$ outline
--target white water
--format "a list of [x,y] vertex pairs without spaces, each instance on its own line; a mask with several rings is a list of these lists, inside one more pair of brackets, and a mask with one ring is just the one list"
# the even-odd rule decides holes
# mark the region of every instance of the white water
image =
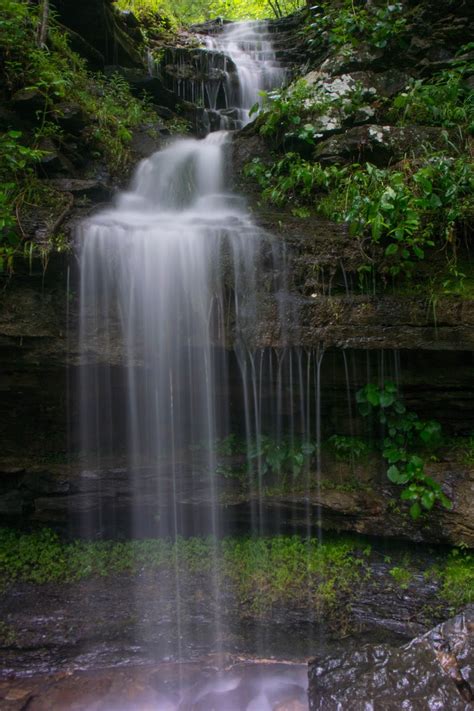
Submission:
[[[208,135],[204,140],[178,139],[139,165],[129,190],[119,195],[114,206],[84,221],[79,230],[80,256],[80,334],[83,363],[80,382],[81,446],[89,471],[119,464],[135,478],[130,531],[135,537],[155,535],[176,539],[183,534],[209,532],[217,539],[222,529],[220,496],[215,443],[233,431],[229,421],[232,400],[243,403],[246,442],[259,441],[262,424],[261,388],[265,378],[273,380],[274,355],[253,352],[251,332],[259,318],[257,292],[263,243],[269,239],[254,223],[241,199],[227,190],[229,134],[221,131]],[[249,107],[258,99],[259,91],[282,79],[282,71],[276,65],[264,24],[245,23],[229,28],[218,38],[209,39],[208,46],[227,52],[238,68],[239,90],[235,105],[240,126],[248,121]],[[199,625],[200,606],[185,600],[182,561],[175,560],[173,613],[174,635],[160,639],[154,652],[158,658],[187,659]],[[276,367],[277,394],[267,413],[281,435],[282,412],[295,398],[292,381],[288,395],[284,373],[293,369],[292,361],[283,357]],[[212,620],[211,649],[222,652],[221,588],[215,546],[211,568],[213,594],[207,616]],[[243,707],[249,711],[270,708],[274,679],[256,686]],[[84,534],[98,535],[102,522],[89,516],[93,501],[84,499]],[[130,606],[140,609],[146,619],[155,602],[138,589]],[[238,384],[229,381],[229,345],[233,346],[242,377]],[[261,504],[253,505],[253,529],[261,531],[263,516]],[[158,572],[154,589],[157,600],[166,582]],[[261,503],[262,475],[260,460],[256,493]],[[267,255],[277,258],[277,251],[268,243]],[[205,693],[220,693],[214,681]]]
[[[207,489],[208,501],[215,502],[214,482],[215,458],[212,450],[217,437],[226,435],[227,403],[225,399],[226,368],[225,337],[232,322],[237,341],[256,317],[255,288],[261,234],[236,196],[226,193],[224,179],[225,133],[215,133],[200,141],[192,139],[179,140],[140,164],[129,192],[119,195],[116,207],[101,213],[81,226],[81,348],[84,353],[94,345],[104,362],[122,361],[126,364],[123,408],[125,412],[124,453],[134,469],[150,463],[157,465],[156,496],[172,495],[173,503],[179,497],[181,481],[178,473],[171,475],[173,492],[168,491],[170,473],[194,447],[199,447],[199,464],[190,464],[192,473]],[[85,367],[81,387],[82,396],[83,450],[91,452],[97,439],[98,449],[104,451],[104,405],[111,406],[104,395],[99,410],[92,409],[90,399],[100,375]],[[159,527],[162,534],[178,534],[176,511]],[[225,291],[223,281],[227,277],[233,284],[233,294]],[[166,462],[165,483],[158,470],[161,460]],[[202,450],[208,452],[208,462],[203,462]],[[212,532],[217,534],[217,522],[213,520]]]
[[238,108],[238,120],[241,126],[249,122],[249,109],[256,103],[261,101],[260,92],[272,89],[281,85],[285,77],[285,71],[277,61],[267,23],[263,22],[242,22],[225,25],[223,32],[213,37],[207,38],[206,44],[209,49],[220,51],[230,57],[237,69],[238,85],[237,100],[235,104]]

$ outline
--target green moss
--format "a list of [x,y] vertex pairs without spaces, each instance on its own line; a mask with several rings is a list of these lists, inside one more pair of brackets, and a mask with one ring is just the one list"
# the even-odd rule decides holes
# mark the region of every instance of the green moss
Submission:
[[235,540],[229,539],[224,542],[223,550],[226,574],[234,581],[240,598],[246,606],[249,613],[265,614],[271,612],[272,606],[283,605],[290,601],[310,602],[319,616],[338,607],[345,608],[356,585],[360,580],[365,568],[364,558],[356,555],[357,545],[348,539],[321,543],[314,539],[307,541],[298,537],[277,536],[270,538]]
[[389,573],[392,577],[396,583],[402,590],[407,590],[413,578],[413,573],[404,567],[396,566],[389,570]]
[[243,615],[264,618],[270,615],[275,606],[310,604],[318,617],[331,613],[332,624],[338,627],[346,625],[351,603],[360,581],[370,573],[366,560],[371,549],[361,550],[358,541],[349,539],[327,539],[322,543],[316,539],[303,539],[297,536],[281,536],[258,538],[226,538],[220,541],[210,538],[179,539],[175,542],[162,539],[92,542],[84,541],[64,542],[51,530],[45,529],[35,533],[23,534],[9,530],[0,530],[0,574],[3,582],[25,581],[40,584],[51,582],[66,583],[88,578],[158,571],[173,571],[176,565],[184,574],[195,576],[208,575],[214,566],[223,588],[232,590]]
[[441,568],[439,574],[442,583],[441,592],[442,597],[453,607],[453,611],[457,611],[464,606],[474,602],[474,555],[463,550],[459,549],[454,549],[450,554],[445,564]]
[[0,621],[0,647],[8,647],[14,644],[17,638],[17,634],[14,628],[6,623]]
[[454,456],[456,460],[467,466],[474,466],[474,433],[467,437],[455,437],[448,441],[447,446],[449,453]]

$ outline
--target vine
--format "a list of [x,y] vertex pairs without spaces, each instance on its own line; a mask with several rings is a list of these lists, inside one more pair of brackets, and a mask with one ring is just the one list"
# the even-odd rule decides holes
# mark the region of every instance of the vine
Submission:
[[431,420],[425,421],[420,419],[416,413],[408,411],[398,395],[397,386],[391,382],[385,382],[382,388],[372,383],[359,390],[356,396],[360,413],[365,417],[375,414],[385,431],[382,454],[388,465],[387,476],[391,482],[404,487],[401,493],[401,499],[410,503],[409,513],[414,520],[418,519],[424,511],[430,511],[437,502],[447,509],[452,508],[452,502],[443,492],[440,484],[424,472],[425,460],[415,452],[421,448],[435,449],[441,442],[441,428],[438,422]]

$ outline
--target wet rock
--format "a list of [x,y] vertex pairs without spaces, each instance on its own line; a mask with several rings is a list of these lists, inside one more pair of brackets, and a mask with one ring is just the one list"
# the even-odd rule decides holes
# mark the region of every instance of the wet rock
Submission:
[[66,131],[70,133],[77,134],[85,128],[88,124],[88,120],[80,105],[70,102],[62,102],[55,105],[52,114],[52,118]]
[[164,125],[157,122],[158,123],[152,125],[139,127],[133,131],[130,146],[131,149],[138,159],[146,158],[162,148],[163,144],[163,136],[170,134]]
[[[225,672],[218,672],[207,666],[204,657],[201,661],[178,664],[150,664],[82,671],[69,671],[33,677],[26,681],[18,680],[0,683],[0,700],[5,711],[20,711],[27,707],[33,711],[81,711],[85,709],[133,711],[152,709],[163,711],[234,711],[271,709],[275,711],[303,711],[308,708],[304,700],[306,683],[302,673],[304,667],[300,664],[231,663]],[[299,692],[297,698],[288,699],[288,694],[293,688]]]
[[[89,517],[89,533],[113,536],[130,534],[133,509],[139,507],[142,513],[139,526],[142,536],[155,536],[166,530],[174,504],[180,512],[184,534],[210,534],[206,516],[212,505],[205,479],[200,484],[190,463],[183,461],[179,466],[179,492],[174,491],[170,467],[164,463],[160,471],[160,499],[156,494],[156,467],[144,467],[134,472],[127,466],[82,471],[73,466],[63,465],[39,466],[18,470],[17,474],[0,473],[2,487],[0,505],[5,516],[12,520],[18,515],[23,523],[37,521],[65,531],[65,524],[72,535],[82,535],[82,516]],[[400,490],[386,479],[384,465],[375,457],[357,466],[331,460],[325,456],[322,465],[322,485],[319,491],[314,488],[282,494],[269,494],[262,497],[261,506],[268,529],[272,533],[272,520],[278,520],[280,526],[303,532],[307,531],[308,517],[315,523],[322,517],[322,527],[327,530],[351,531],[370,536],[381,536],[417,542],[462,544],[474,548],[474,516],[471,505],[474,494],[474,470],[452,462],[429,463],[427,473],[441,483],[445,493],[453,502],[452,510],[438,508],[414,522],[399,500]],[[221,483],[221,506],[217,507],[227,531],[249,530],[252,519],[252,494],[236,480]],[[194,521],[201,521],[200,531],[193,531]],[[235,465],[242,467],[242,461],[238,460]],[[231,459],[225,465],[233,466]]]
[[268,145],[262,137],[254,133],[251,127],[241,131],[233,138],[232,149],[232,158],[234,169],[234,173],[237,179],[241,178],[243,170],[245,165],[251,162],[253,158],[259,158],[264,161],[273,161],[272,156]]
[[139,28],[140,24],[137,18],[132,11],[128,10],[124,10],[119,13],[124,20],[127,26],[131,28]]
[[332,55],[321,64],[320,70],[325,73],[332,75],[338,75],[354,71],[363,71],[369,69],[384,69],[384,53],[382,49],[378,49],[367,45],[361,45],[355,48],[351,45],[345,45],[336,53]]
[[68,178],[49,179],[47,183],[56,190],[73,194],[76,198],[86,197],[94,201],[103,201],[110,200],[112,193],[112,188],[101,180]]
[[402,708],[408,711],[436,711],[440,709],[449,709],[455,711],[467,711],[472,708],[474,677],[474,606],[470,606],[465,612],[400,648],[395,648],[384,645],[365,646],[358,651],[330,658],[313,659],[309,665],[309,699],[311,711],[337,711],[344,708],[353,711],[375,711],[380,708],[396,711]]
[[193,108],[192,103],[188,106],[174,93],[165,87],[164,83],[159,79],[145,74],[141,74],[130,81],[132,90],[138,96],[142,96],[144,92],[152,98],[155,103],[169,110],[174,111],[180,106],[180,111],[182,107]]
[[6,518],[15,517],[21,517],[23,513],[24,499],[20,491],[12,490],[0,496],[0,514]]
[[37,144],[37,148],[44,152],[39,161],[39,171],[48,177],[53,177],[57,175],[75,175],[75,168],[71,161],[59,148],[56,142],[52,139],[48,137],[42,137]]
[[44,107],[45,103],[45,99],[39,90],[35,89],[26,88],[18,91],[13,95],[10,102],[13,109],[21,115],[35,116],[37,111],[41,111]]
[[392,161],[399,161],[408,153],[415,156],[424,154],[427,145],[439,150],[446,146],[446,132],[443,128],[415,126],[400,127],[373,125],[366,125],[352,128],[340,135],[334,136],[318,144],[314,150],[314,159],[325,163],[352,162],[370,162],[380,166],[385,166]]
[[158,105],[154,104],[153,107],[154,111],[156,112],[158,116],[164,119],[171,119],[177,116],[176,115],[176,114],[168,108]]

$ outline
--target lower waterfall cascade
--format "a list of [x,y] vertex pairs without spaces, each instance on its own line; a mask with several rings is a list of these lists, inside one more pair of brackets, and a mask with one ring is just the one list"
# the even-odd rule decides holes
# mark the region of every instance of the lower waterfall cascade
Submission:
[[[283,437],[284,406],[291,408],[296,389],[292,378],[313,378],[313,365],[310,356],[304,366],[300,356],[254,353],[250,334],[259,308],[257,290],[263,251],[275,266],[285,260],[281,246],[256,226],[242,199],[229,191],[227,163],[230,134],[219,130],[201,140],[180,138],[139,164],[129,191],[119,194],[115,206],[84,221],[79,230],[80,262],[80,347],[86,362],[88,349],[100,348],[107,363],[120,363],[123,375],[118,384],[112,366],[82,366],[80,375],[81,451],[92,473],[110,459],[122,461],[134,479],[131,529],[133,537],[158,536],[179,543],[181,535],[211,535],[212,623],[210,629],[201,630],[199,607],[187,601],[180,561],[176,559],[171,627],[154,641],[156,658],[186,661],[202,634],[218,656],[224,654],[222,603],[224,595],[218,561],[220,536],[224,526],[216,449],[232,436],[233,405],[237,401],[245,413],[245,429],[238,434],[245,442],[246,474],[253,493],[251,529],[256,533],[263,531],[262,488],[263,460],[259,452],[265,422],[275,437]],[[206,41],[210,51],[226,52],[237,69],[238,83],[232,87],[224,80],[225,110],[236,116],[235,127],[248,123],[250,106],[258,99],[260,90],[273,86],[285,76],[275,61],[264,23],[243,23],[225,28],[220,36]],[[302,666],[290,664],[276,676],[273,670],[244,681],[250,671],[207,681],[196,697],[208,699],[210,694],[237,693],[241,709],[261,711],[275,707],[271,700],[282,698],[292,686],[304,700],[306,683]],[[137,588],[134,603],[146,614],[160,603],[160,591],[171,588],[167,572],[165,580],[158,574],[152,600]],[[176,706],[167,698],[165,708],[202,708],[189,702],[189,692],[183,679]],[[276,378],[277,393],[268,404],[262,401],[263,380]],[[240,384],[228,381],[232,359],[237,365]],[[93,528],[86,512],[83,517],[83,536],[91,535]],[[256,634],[256,650],[264,654],[264,630]],[[207,105],[217,108],[211,92],[207,87]],[[282,286],[273,282],[267,288],[274,293]],[[303,405],[307,416],[312,408],[309,402]]]
[[[79,369],[80,449],[89,482],[103,470],[120,484],[122,474],[129,483],[128,525],[123,526],[123,512],[117,512],[117,531],[137,541],[162,540],[168,564],[138,578],[130,593],[130,603],[137,616],[135,642],[126,652],[177,666],[174,692],[163,691],[163,708],[184,711],[233,709],[244,711],[274,711],[289,699],[306,709],[306,679],[301,661],[327,647],[325,625],[318,624],[311,589],[299,604],[306,618],[295,650],[288,644],[291,622],[270,630],[263,624],[248,628],[230,619],[229,557],[239,554],[225,536],[245,530],[256,544],[277,552],[281,534],[293,535],[295,547],[304,535],[305,577],[312,573],[317,547],[324,539],[324,514],[321,501],[322,440],[326,436],[323,367],[327,355],[324,343],[309,347],[292,345],[285,328],[294,336],[299,327],[299,304],[287,288],[285,241],[259,227],[242,197],[231,190],[232,129],[245,126],[260,91],[280,85],[286,74],[276,61],[265,22],[230,24],[205,41],[209,59],[198,59],[216,69],[207,84],[179,77],[173,90],[184,99],[200,100],[207,111],[219,115],[218,128],[202,139],[178,138],[139,164],[128,190],[117,195],[114,205],[84,220],[78,230],[80,265],[80,348],[82,363]],[[340,427],[353,439],[353,385],[376,376],[378,382],[399,381],[399,354],[368,356],[363,364],[353,354],[337,349],[330,356],[329,370],[336,364],[347,386],[336,405]],[[110,517],[93,505],[103,479],[84,490],[81,537],[112,536]],[[208,559],[196,596],[191,593],[195,572],[187,557],[191,546],[203,545]],[[267,345],[257,332],[269,309],[277,312],[279,346]],[[207,653],[206,672],[190,681],[187,668]],[[227,655],[244,651],[241,665],[225,672]],[[237,480],[245,494],[245,510],[229,483]],[[280,500],[282,490],[289,494],[283,505]]]

